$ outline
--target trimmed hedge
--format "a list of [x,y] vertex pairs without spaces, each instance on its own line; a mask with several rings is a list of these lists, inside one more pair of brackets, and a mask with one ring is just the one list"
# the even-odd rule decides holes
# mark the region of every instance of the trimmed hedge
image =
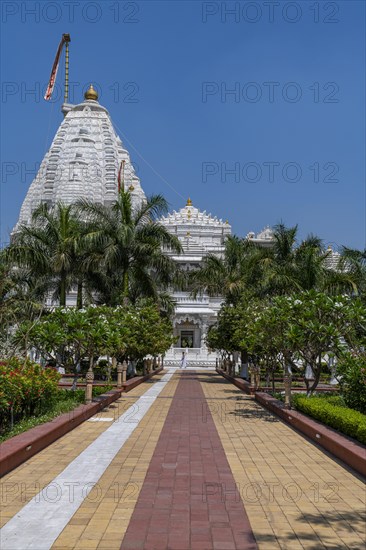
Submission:
[[334,404],[327,399],[320,397],[308,397],[296,395],[293,398],[293,403],[298,410],[347,435],[355,439],[366,445],[366,415],[352,409]]

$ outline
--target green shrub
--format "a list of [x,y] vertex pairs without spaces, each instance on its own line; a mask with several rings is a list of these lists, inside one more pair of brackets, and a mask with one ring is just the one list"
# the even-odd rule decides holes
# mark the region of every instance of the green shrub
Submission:
[[113,389],[113,386],[111,385],[106,385],[104,386],[94,386],[93,389],[93,394],[92,392],[93,397],[96,397],[108,392]]
[[[76,399],[79,403],[84,403],[85,401],[85,389],[84,389],[78,388],[80,389],[72,390],[61,390],[59,391],[69,395],[71,400],[72,399]],[[94,397],[96,397],[108,392],[109,391],[113,389],[113,386],[109,385],[104,385],[106,386],[93,386],[92,395]]]
[[[296,395],[292,399],[295,408],[333,428],[359,441],[366,445],[366,416],[358,411],[348,408],[343,405],[333,404],[332,398],[316,397],[312,397],[308,398],[304,396]],[[336,396],[333,396],[334,401]]]
[[317,393],[313,397],[318,397],[326,400],[327,403],[341,407],[347,407],[347,406],[344,400],[343,396],[335,394],[332,392],[322,392],[321,394]]
[[360,354],[355,356],[349,355],[340,361],[336,371],[342,375],[342,381],[345,403],[350,407],[366,414],[366,354]]

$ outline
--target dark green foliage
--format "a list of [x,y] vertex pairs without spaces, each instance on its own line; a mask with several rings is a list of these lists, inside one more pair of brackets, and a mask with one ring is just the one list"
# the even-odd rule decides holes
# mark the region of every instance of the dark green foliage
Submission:
[[366,355],[361,353],[357,355],[352,355],[348,354],[345,358],[341,360],[338,366],[338,371],[342,376],[342,383],[345,403],[350,407],[366,414]]
[[331,398],[317,397],[306,398],[305,396],[293,395],[293,403],[297,409],[329,426],[355,439],[366,445],[366,415],[352,409],[331,403]]

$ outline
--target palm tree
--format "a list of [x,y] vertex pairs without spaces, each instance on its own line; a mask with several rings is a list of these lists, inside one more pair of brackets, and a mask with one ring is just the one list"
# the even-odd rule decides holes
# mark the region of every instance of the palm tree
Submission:
[[12,265],[7,258],[7,249],[0,252],[0,355],[7,357],[11,356],[16,350],[16,346],[13,337],[13,329],[20,321],[27,320],[33,321],[39,318],[42,312],[42,306],[37,299],[37,286],[35,286],[27,271],[18,268],[14,269]]
[[168,249],[179,254],[182,249],[178,239],[172,235],[157,221],[167,210],[167,203],[161,195],[156,195],[149,198],[136,208],[132,205],[130,193],[122,187],[114,204],[109,207],[84,200],[77,204],[79,215],[87,219],[87,226],[80,242],[81,248],[88,257],[87,264],[88,271],[99,274],[99,288],[100,300],[111,305],[122,303],[127,300],[134,302],[141,297],[152,297],[158,301],[160,291],[168,289],[175,282],[178,275],[178,268],[167,253]]
[[241,295],[246,289],[255,288],[261,275],[261,269],[259,261],[262,250],[257,246],[246,239],[242,239],[236,236],[228,236],[224,244],[224,251],[222,257],[210,254],[203,258],[202,266],[197,270],[191,273],[190,279],[192,294],[196,297],[198,293],[206,292],[210,296],[223,296],[228,304],[235,304]]
[[57,203],[53,208],[43,203],[33,212],[31,225],[22,225],[14,236],[12,243],[7,252],[7,257],[17,266],[28,271],[30,277],[36,284],[39,298],[44,299],[51,291],[54,299],[58,299],[60,306],[66,306],[66,294],[77,283],[80,272],[80,262],[78,256],[78,241],[81,231],[81,221],[75,214],[73,206]]
[[344,246],[341,251],[340,265],[340,269],[351,278],[354,284],[354,291],[364,299],[366,294],[366,248],[363,250],[352,249]]
[[296,260],[300,258],[300,254],[295,258],[295,250],[297,227],[286,228],[282,223],[274,227],[274,241],[272,246],[264,248],[246,239],[241,239],[235,236],[230,236],[226,239],[223,256],[219,257],[209,255],[205,257],[201,268],[192,274],[193,295],[205,291],[211,296],[220,295],[224,297],[226,302],[235,305],[244,292],[252,294],[259,297],[284,293],[300,288],[301,284],[298,278],[299,270]]
[[296,267],[296,278],[302,290],[310,290],[310,289],[322,286],[323,282],[326,278],[328,273],[326,261],[329,254],[324,252],[324,246],[322,240],[318,237],[311,234],[294,250],[294,260]]
[[323,289],[339,280],[339,275],[328,268],[327,263],[328,252],[324,251],[323,243],[317,236],[309,235],[301,244],[297,245],[298,226],[287,228],[282,222],[274,226],[273,245],[265,248],[247,240],[232,236],[226,238],[223,256],[219,258],[213,255],[209,255],[204,258],[202,267],[191,275],[191,281],[194,295],[206,291],[210,296],[220,295],[224,297],[227,303],[236,304],[239,298],[244,292],[259,297],[283,294],[314,288]]
[[262,273],[263,275],[259,285],[258,292],[259,296],[270,295],[285,294],[294,290],[298,290],[300,286],[297,280],[297,274],[295,256],[296,237],[298,229],[297,225],[288,229],[282,222],[274,226],[273,239],[273,245],[265,250],[261,259]]
[[322,240],[318,237],[311,234],[297,246],[298,225],[288,228],[282,223],[278,223],[274,228],[274,242],[272,247],[266,249],[262,260],[263,276],[261,283],[260,295],[278,295],[316,288],[320,290],[325,290],[331,287],[335,280],[340,276],[328,267],[327,260],[330,252],[325,250]]

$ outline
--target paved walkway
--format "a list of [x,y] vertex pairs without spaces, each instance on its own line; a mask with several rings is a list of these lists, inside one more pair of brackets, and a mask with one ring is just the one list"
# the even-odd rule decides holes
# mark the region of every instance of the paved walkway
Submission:
[[[174,550],[185,550],[192,548],[203,550],[210,548],[221,550],[247,549],[252,550],[257,548],[243,504],[235,489],[235,481],[210,412],[206,410],[206,401],[198,376],[193,373],[182,372],[176,392],[148,470],[145,481],[121,547],[126,550],[141,548],[168,548]],[[232,493],[224,498],[222,492],[223,488]]]
[[264,410],[252,400],[214,372],[168,369],[165,373],[136,388],[94,419],[83,424],[3,478],[1,498],[3,528],[0,546],[2,550],[101,548],[107,549],[206,550],[304,548],[315,550],[323,548],[365,549],[365,486],[360,478]]

